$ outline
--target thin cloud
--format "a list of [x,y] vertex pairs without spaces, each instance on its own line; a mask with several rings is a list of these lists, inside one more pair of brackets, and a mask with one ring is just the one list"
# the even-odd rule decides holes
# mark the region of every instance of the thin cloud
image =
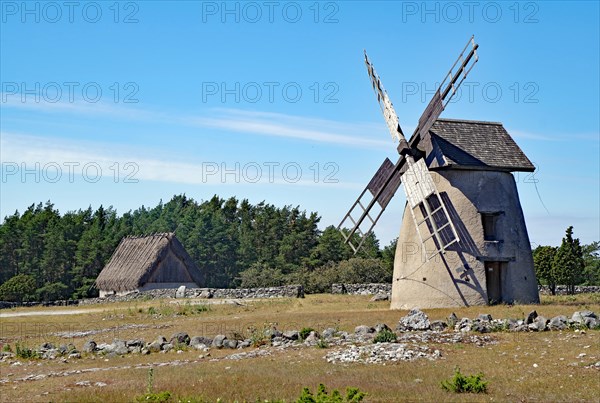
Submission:
[[87,117],[94,116],[123,119],[145,123],[157,122],[190,127],[208,128],[227,131],[235,133],[294,139],[303,141],[364,148],[388,149],[392,144],[386,136],[385,126],[362,123],[344,123],[336,121],[268,112],[220,108],[210,109],[206,115],[187,115],[154,111],[114,104],[100,103],[70,102],[22,102],[18,99],[1,95],[3,101],[2,106],[6,108],[23,109],[53,114],[62,113]]
[[[53,170],[53,175],[59,168],[65,176],[69,174],[69,166],[77,174],[81,175],[83,168],[86,164],[92,164],[100,168],[102,177],[111,178],[118,172],[115,163],[119,164],[121,179],[131,173],[130,179],[199,185],[263,185],[318,187],[358,190],[362,188],[362,184],[343,181],[327,183],[299,177],[285,178],[279,172],[275,175],[269,173],[269,167],[256,162],[248,163],[231,163],[225,166],[214,162],[197,163],[193,162],[175,162],[171,159],[163,160],[145,157],[137,151],[137,155],[128,150],[115,151],[111,145],[102,143],[65,141],[60,139],[27,135],[8,132],[0,132],[0,161],[6,170],[10,164],[18,171],[14,174],[4,173],[5,179],[18,174],[23,165],[28,169]],[[98,172],[92,170],[93,176]],[[231,174],[232,170],[238,174]]]

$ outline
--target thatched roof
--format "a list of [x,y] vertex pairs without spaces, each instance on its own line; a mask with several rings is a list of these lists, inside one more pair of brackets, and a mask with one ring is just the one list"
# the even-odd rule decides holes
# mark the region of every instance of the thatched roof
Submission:
[[203,281],[202,273],[173,233],[160,233],[147,236],[134,237],[130,236],[123,238],[109,261],[103,269],[96,280],[96,287],[101,290],[122,291],[135,290],[145,284],[159,265],[167,255],[171,251],[182,261],[190,276],[200,286]]
[[535,167],[505,129],[501,123],[450,119],[438,119],[433,125],[429,133],[429,138],[424,141],[424,146],[427,157],[427,163],[430,168],[447,168],[485,170],[516,171],[523,171],[530,172],[534,171]]

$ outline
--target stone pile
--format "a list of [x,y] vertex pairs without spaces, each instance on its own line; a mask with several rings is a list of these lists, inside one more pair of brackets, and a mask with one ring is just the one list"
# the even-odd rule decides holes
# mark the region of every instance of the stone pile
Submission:
[[439,350],[433,350],[426,345],[409,345],[401,343],[378,343],[376,344],[352,345],[344,349],[330,352],[324,358],[331,363],[343,363],[358,362],[370,364],[379,364],[387,362],[407,361],[411,361],[422,358],[433,360],[440,358],[441,354]]
[[[465,318],[460,319],[453,313],[444,321],[430,321],[427,315],[418,309],[413,309],[405,316],[400,318],[395,331],[396,342],[374,343],[381,332],[392,332],[385,323],[379,323],[374,326],[358,325],[353,332],[340,331],[334,328],[328,328],[319,333],[314,330],[304,333],[304,340],[298,330],[281,331],[273,327],[260,331],[254,331],[248,338],[242,339],[221,334],[212,337],[198,336],[191,337],[185,332],[174,333],[169,339],[161,335],[149,343],[139,339],[124,340],[116,339],[111,343],[99,343],[89,339],[83,346],[81,352],[109,357],[136,354],[165,353],[171,351],[188,350],[192,349],[207,352],[211,349],[245,349],[249,347],[257,347],[271,349],[284,349],[294,347],[331,347],[340,346],[346,348],[336,351],[331,351],[325,358],[330,362],[351,362],[380,363],[411,360],[422,358],[431,359],[441,358],[439,350],[428,347],[428,343],[446,344],[461,343],[470,343],[482,346],[496,342],[489,336],[475,334],[499,331],[547,331],[577,329],[600,329],[600,322],[596,314],[588,310],[574,312],[571,318],[561,315],[548,319],[533,311],[523,320],[505,319],[494,319],[488,314],[480,314],[475,319]],[[55,346],[50,343],[41,344],[33,355],[43,359],[81,359],[81,354],[73,344]],[[14,359],[16,354],[12,352],[1,352],[0,361]],[[259,353],[238,353],[236,360]]]

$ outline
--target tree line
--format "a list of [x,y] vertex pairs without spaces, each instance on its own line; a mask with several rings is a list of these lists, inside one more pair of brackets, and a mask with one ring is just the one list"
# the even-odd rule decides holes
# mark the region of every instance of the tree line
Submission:
[[395,242],[380,250],[379,242],[373,234],[369,236],[359,254],[355,256],[343,240],[342,234],[332,226],[320,231],[317,226],[321,218],[314,212],[308,213],[292,206],[277,207],[263,202],[253,205],[247,200],[240,201],[234,197],[225,199],[215,196],[206,201],[198,202],[184,195],[177,195],[165,204],[161,202],[153,208],[142,207],[119,216],[113,207],[72,211],[61,215],[50,201],[29,206],[21,215],[18,211],[6,217],[0,227],[0,300],[47,300],[94,297],[98,292],[94,286],[94,281],[124,236],[165,232],[174,232],[198,266],[206,273],[206,287],[222,288],[272,286],[296,283],[304,284],[307,292],[327,292],[332,282],[391,282]]
[[[169,201],[150,208],[144,206],[119,216],[113,207],[72,211],[61,215],[50,201],[29,206],[22,214],[18,212],[6,217],[0,227],[0,300],[19,301],[75,299],[97,296],[94,281],[124,236],[165,232],[174,232],[198,266],[206,273],[206,286],[217,288],[256,287],[303,284],[307,293],[328,292],[332,283],[391,282],[396,241],[382,248],[374,234],[370,234],[356,256],[344,241],[342,233],[332,226],[319,230],[320,217],[314,212],[307,212],[291,206],[278,207],[264,202],[253,205],[248,200],[226,199],[215,196],[206,201],[198,202],[184,195],[176,195]],[[576,284],[600,285],[600,242],[583,245],[573,237],[573,228],[569,227],[560,247],[538,246],[533,252],[536,275],[540,283],[549,285],[553,293],[557,284],[567,284],[573,292]]]

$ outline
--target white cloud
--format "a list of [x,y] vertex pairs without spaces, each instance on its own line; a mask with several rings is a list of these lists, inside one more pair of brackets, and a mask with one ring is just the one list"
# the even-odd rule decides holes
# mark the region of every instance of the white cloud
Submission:
[[169,183],[225,185],[285,185],[361,190],[364,185],[344,181],[329,183],[314,180],[309,172],[297,173],[293,168],[288,172],[284,172],[284,164],[277,165],[255,162],[238,163],[194,162],[176,162],[171,159],[163,160],[148,157],[137,146],[135,150],[121,149],[117,151],[109,144],[34,136],[7,132],[0,132],[0,161],[3,166],[3,182],[12,176],[20,176],[25,169],[29,170],[38,169],[54,179],[54,172],[61,171],[66,181],[70,171],[77,175],[83,175],[85,169],[90,169],[89,175],[96,177],[98,170],[103,178],[113,178],[118,175],[117,179],[143,180],[165,182]]
[[3,108],[23,109],[56,115],[61,114],[76,115],[85,117],[94,116],[106,118],[123,119],[145,123],[158,122],[173,125],[209,128],[238,133],[302,140],[309,142],[326,143],[352,147],[386,149],[394,146],[387,136],[384,124],[378,125],[359,123],[344,123],[336,121],[268,112],[221,108],[211,109],[204,115],[189,115],[161,112],[116,104],[76,102],[24,102],[14,97],[5,97],[1,94]]

